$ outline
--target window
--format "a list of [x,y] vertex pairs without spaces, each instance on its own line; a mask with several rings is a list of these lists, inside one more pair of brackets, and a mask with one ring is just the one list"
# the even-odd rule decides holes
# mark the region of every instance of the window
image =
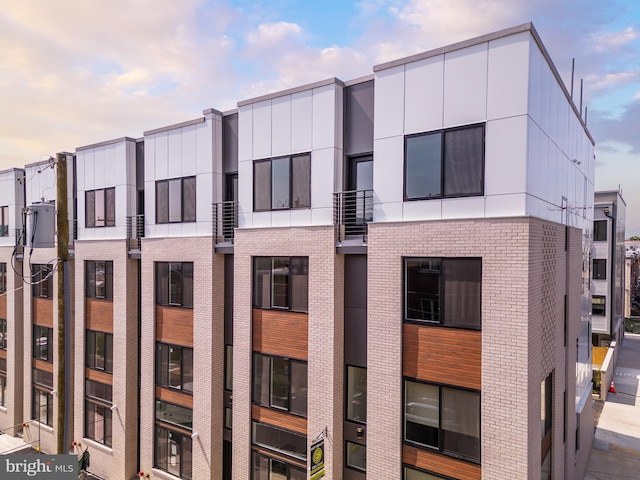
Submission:
[[465,459],[476,462],[480,461],[480,392],[465,390],[456,388],[405,380],[404,405],[404,438],[407,442],[434,449],[448,455]]
[[310,187],[311,157],[309,153],[295,156],[264,160],[254,162],[254,211],[261,211],[310,208],[311,200]]
[[103,227],[115,226],[115,188],[110,188],[94,190],[85,192],[85,224],[86,228]]
[[179,346],[161,343],[157,343],[156,376],[156,384],[160,386],[193,393],[193,349]]
[[347,366],[347,392],[346,419],[352,421],[362,423],[366,423],[367,398],[367,372],[366,368]]
[[85,261],[86,275],[86,298],[93,298],[113,300],[113,261]]
[[550,470],[551,455],[550,455],[552,440],[551,434],[552,422],[553,401],[552,384],[553,373],[550,373],[541,383],[541,439],[542,461],[542,480],[551,479]]
[[225,389],[231,391],[233,390],[233,345],[225,345],[225,375],[224,379]]
[[53,362],[53,328],[46,327],[38,325],[33,325],[33,357],[37,359],[49,362]]
[[166,263],[158,262],[156,265],[156,300],[159,305],[179,306],[193,308],[193,263],[188,262],[178,263]]
[[0,349],[2,350],[6,350],[7,346],[7,320],[5,319],[0,319]]
[[252,440],[254,445],[268,449],[280,454],[288,456],[302,461],[306,461],[307,453],[307,440],[306,435],[283,429],[256,421],[252,421]]
[[348,441],[346,443],[346,465],[351,468],[361,471],[366,471],[366,446]]
[[595,220],[594,222],[594,226],[593,241],[607,241],[607,228],[608,220]]
[[253,305],[258,308],[285,309],[301,312],[307,312],[308,306],[308,257],[254,257],[254,280]]
[[188,434],[178,432],[160,425],[156,424],[155,431],[154,466],[175,476],[185,479],[192,479],[192,440]]
[[93,440],[108,446],[112,446],[112,414],[111,410],[112,402],[112,385],[102,383],[86,379],[85,382],[85,436]]
[[307,417],[307,366],[306,362],[254,353],[253,358],[253,402],[261,405],[286,411],[298,415]]
[[2,293],[6,293],[7,285],[6,263],[0,263],[0,294]]
[[193,413],[192,409],[159,400],[156,400],[155,416],[156,420],[165,423],[190,430],[192,429],[193,419]]
[[6,400],[7,378],[7,360],[3,358],[0,358],[0,406],[6,406]]
[[594,295],[592,297],[592,315],[597,316],[606,316],[606,296]]
[[407,466],[403,466],[403,480],[437,480],[446,479],[450,477],[445,477]]
[[483,195],[484,153],[484,124],[419,134],[405,137],[405,187],[404,194],[405,200],[420,200],[425,199]]
[[307,480],[307,475],[306,468],[283,462],[282,460],[270,457],[256,451],[252,451],[252,480]]
[[607,278],[606,271],[606,259],[593,259],[593,279],[601,279],[603,280]]
[[51,265],[39,264],[32,264],[32,275],[31,279],[32,287],[32,293],[33,297],[48,298],[52,298],[53,292],[53,271]]
[[196,222],[196,177],[185,177],[181,178],[158,181],[156,183],[156,224],[165,223]]
[[481,329],[481,258],[404,258],[405,276],[405,320],[417,322],[423,322],[453,327]]
[[2,206],[0,209],[0,236],[8,236],[9,232],[9,206]]
[[86,359],[86,366],[91,369],[101,370],[111,374],[113,371],[113,335],[109,333],[87,330]]
[[53,387],[53,374],[42,370],[33,369],[32,409],[32,418],[41,423],[51,426],[53,425],[53,397],[52,393]]

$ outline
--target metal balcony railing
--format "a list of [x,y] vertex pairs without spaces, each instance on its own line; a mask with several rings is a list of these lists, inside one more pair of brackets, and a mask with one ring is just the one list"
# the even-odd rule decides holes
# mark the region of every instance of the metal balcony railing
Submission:
[[213,235],[216,243],[233,242],[234,238],[234,231],[238,226],[238,201],[225,201],[212,204],[212,217]]
[[141,250],[141,240],[144,236],[144,217],[143,213],[138,215],[128,216],[126,218],[126,232],[127,238],[129,245],[129,250]]
[[338,243],[350,238],[362,237],[362,240],[365,244],[367,240],[367,224],[373,220],[373,190],[354,190],[344,192],[334,193],[334,224],[336,227]]

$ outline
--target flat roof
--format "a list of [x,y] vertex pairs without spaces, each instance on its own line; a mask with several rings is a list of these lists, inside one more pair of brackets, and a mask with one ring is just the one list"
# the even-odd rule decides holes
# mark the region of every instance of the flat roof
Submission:
[[119,138],[110,140],[96,143],[89,145],[78,147],[76,148],[76,152],[78,152],[95,148],[110,145],[124,142],[129,141],[135,141],[135,139],[128,137],[121,137]]
[[344,86],[344,82],[335,77],[331,77],[331,78],[308,84],[260,96],[238,102],[236,106],[240,107],[263,101],[297,93],[328,85],[336,84],[340,86]]
[[205,122],[205,117],[199,117],[199,118],[171,125],[150,130],[142,132],[145,137],[159,133],[189,126],[194,125]]

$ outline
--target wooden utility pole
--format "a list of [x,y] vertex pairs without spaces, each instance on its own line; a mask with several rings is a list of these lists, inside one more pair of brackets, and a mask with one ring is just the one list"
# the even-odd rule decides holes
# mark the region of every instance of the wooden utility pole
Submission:
[[64,444],[65,432],[65,405],[66,401],[65,378],[65,353],[66,349],[65,340],[65,308],[65,267],[68,261],[69,226],[68,219],[67,182],[67,171],[66,154],[58,153],[56,160],[56,198],[57,220],[57,260],[58,264],[57,273],[57,343],[58,347],[57,362],[57,380],[56,389],[57,393],[56,426],[56,454],[66,453]]

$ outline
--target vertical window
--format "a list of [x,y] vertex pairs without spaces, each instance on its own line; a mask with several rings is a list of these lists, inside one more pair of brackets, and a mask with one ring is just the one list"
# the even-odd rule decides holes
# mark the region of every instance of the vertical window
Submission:
[[254,257],[254,282],[253,301],[254,307],[262,308],[285,309],[302,312],[306,312],[308,308],[308,257]]
[[593,237],[594,235],[593,241],[607,241],[607,228],[608,220],[595,220],[594,223],[594,230]]
[[53,374],[42,370],[33,369],[32,407],[32,418],[41,423],[51,426],[53,425],[53,397],[52,393],[53,387]]
[[176,431],[156,423],[155,431],[154,466],[159,469],[169,473],[180,478],[187,479],[192,479],[192,440],[188,434]]
[[347,420],[353,421],[361,423],[366,423],[367,400],[367,369],[359,367],[347,366],[347,397],[346,416]]
[[85,436],[95,441],[108,446],[112,446],[112,414],[111,410],[112,402],[112,385],[98,382],[86,379],[85,382]]
[[6,406],[6,400],[7,378],[7,360],[3,358],[0,358],[0,406]]
[[551,479],[551,456],[550,454],[552,442],[551,432],[552,428],[553,394],[552,381],[553,373],[550,373],[541,383],[541,395],[540,399],[541,407],[541,440],[542,462],[542,480]]
[[0,263],[0,293],[6,293],[7,285],[7,278],[6,263]]
[[163,305],[179,306],[193,308],[193,263],[189,262],[174,262],[168,263],[159,261],[156,265],[156,304]]
[[606,296],[596,295],[592,295],[592,315],[597,316],[606,316]]
[[9,206],[0,206],[0,236],[9,236]]
[[225,345],[225,380],[224,378],[225,385],[224,389],[231,391],[233,390],[233,345]]
[[301,461],[306,461],[307,455],[307,439],[306,435],[256,421],[252,421],[252,441],[253,445],[271,450],[279,454],[288,456]]
[[86,281],[86,298],[95,298],[113,300],[113,261],[85,261]]
[[438,480],[445,479],[447,478],[431,473],[406,466],[403,466],[403,480]]
[[115,188],[111,188],[94,190],[85,192],[85,224],[86,228],[115,226]]
[[2,350],[6,350],[7,346],[7,320],[5,319],[0,319],[0,349]]
[[86,364],[87,368],[104,371],[108,373],[113,373],[113,335],[109,333],[87,330],[86,359]]
[[53,362],[53,329],[51,328],[38,325],[33,325],[33,357],[37,359],[49,362]]
[[306,469],[300,466],[285,462],[280,459],[273,458],[257,451],[252,451],[252,469],[251,478],[254,480],[307,480],[307,475]]
[[366,471],[366,447],[363,445],[348,441],[346,443],[346,465],[351,468],[361,471]]
[[33,297],[48,298],[52,298],[53,290],[53,270],[50,265],[40,264],[32,264],[32,275],[31,279],[32,287],[32,293]]
[[454,327],[477,329],[481,328],[481,258],[408,258],[404,260],[405,266],[405,320],[438,324]]
[[190,393],[193,393],[193,349],[174,345],[170,345],[162,343],[157,343],[156,376],[156,385],[164,387],[179,390]]
[[606,259],[593,259],[593,279],[599,279],[603,280],[607,278],[606,269]]
[[258,161],[254,162],[254,211],[260,211],[310,208],[311,200],[310,186],[311,182],[311,156],[307,154]]
[[156,183],[156,223],[196,222],[196,177],[185,177],[181,178],[158,181]]
[[417,200],[424,199],[483,195],[484,189],[484,125],[476,125],[409,136],[405,137],[405,200]]
[[253,364],[253,401],[258,404],[269,407],[287,411],[302,416],[307,416],[307,363],[296,360],[254,353]]

